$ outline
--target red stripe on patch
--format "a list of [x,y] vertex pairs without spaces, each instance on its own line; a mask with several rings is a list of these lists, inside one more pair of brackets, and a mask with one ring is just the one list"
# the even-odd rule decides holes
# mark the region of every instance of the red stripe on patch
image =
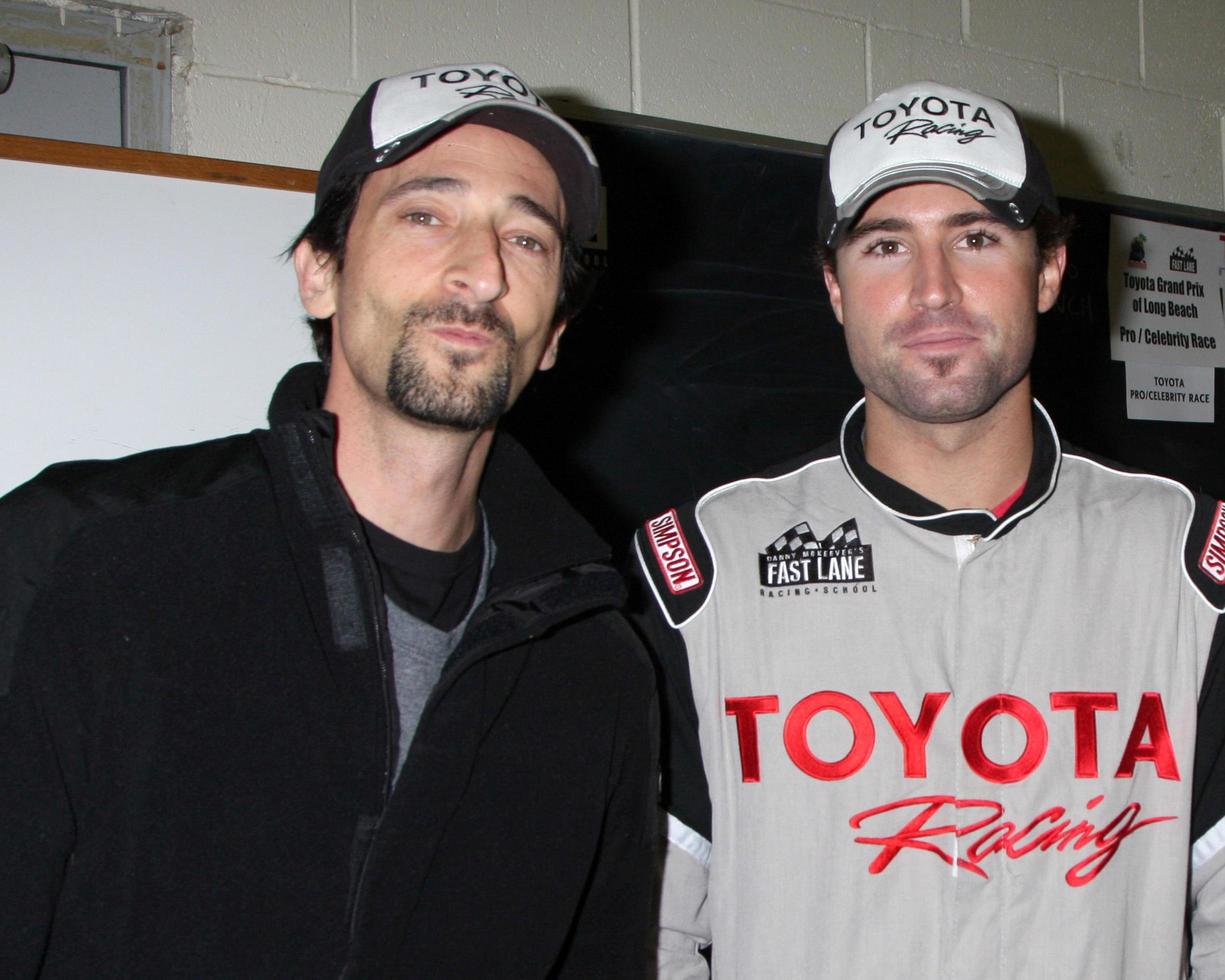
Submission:
[[682,530],[675,509],[670,509],[659,516],[646,522],[645,527],[657,563],[670,591],[675,595],[684,593],[700,587],[703,583],[703,578],[693,559],[692,551]]
[[1218,502],[1212,526],[1199,561],[1200,568],[1215,582],[1225,585],[1225,502]]

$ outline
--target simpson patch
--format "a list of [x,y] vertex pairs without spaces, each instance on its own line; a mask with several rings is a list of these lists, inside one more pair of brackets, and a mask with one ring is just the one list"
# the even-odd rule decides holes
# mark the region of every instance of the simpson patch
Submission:
[[1219,585],[1225,585],[1225,502],[1218,502],[1205,544],[1199,560],[1199,567],[1211,579]]
[[646,535],[664,582],[674,596],[700,588],[703,583],[703,578],[694,558],[693,552],[682,529],[675,509],[671,509],[644,524]]

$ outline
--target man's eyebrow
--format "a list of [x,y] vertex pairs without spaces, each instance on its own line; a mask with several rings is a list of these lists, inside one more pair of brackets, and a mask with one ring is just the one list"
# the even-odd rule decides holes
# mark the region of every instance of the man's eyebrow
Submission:
[[384,196],[381,203],[393,203],[400,198],[421,191],[438,191],[450,193],[458,193],[466,190],[470,187],[467,182],[458,178],[443,176],[422,176],[407,180],[391,188]]
[[[908,219],[900,217],[887,217],[868,221],[862,221],[845,234],[843,243],[849,245],[865,237],[878,233],[898,233],[912,230],[914,226]],[[978,225],[986,225],[1012,228],[1010,224],[986,208],[953,213],[946,216],[941,223],[944,227],[954,229]]]
[[948,228],[960,228],[972,225],[990,225],[1008,227],[1014,227],[994,213],[986,209],[981,209],[970,211],[960,212],[947,216],[943,223]]
[[880,232],[902,232],[912,228],[911,222],[900,218],[884,218],[868,221],[861,221],[845,234],[842,245],[850,245],[861,239]]
[[560,240],[564,240],[565,236],[564,230],[558,217],[545,207],[531,197],[522,194],[513,196],[512,202],[515,209],[538,219],[548,224]]

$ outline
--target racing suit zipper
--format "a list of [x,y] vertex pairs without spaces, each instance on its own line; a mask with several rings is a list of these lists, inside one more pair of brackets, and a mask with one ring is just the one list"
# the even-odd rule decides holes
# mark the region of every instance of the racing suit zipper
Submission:
[[953,539],[954,543],[956,560],[959,567],[963,565],[973,553],[981,540],[982,536],[978,534],[970,534],[968,535],[956,535]]

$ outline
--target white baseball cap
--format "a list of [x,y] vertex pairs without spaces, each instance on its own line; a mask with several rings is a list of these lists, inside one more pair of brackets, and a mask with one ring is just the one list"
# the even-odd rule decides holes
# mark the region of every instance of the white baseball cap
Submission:
[[1000,217],[1020,227],[1028,227],[1040,207],[1058,215],[1059,208],[1045,164],[1013,109],[997,99],[923,80],[886,92],[840,126],[831,139],[818,205],[819,236],[826,246],[833,248],[871,200],[885,190],[912,183],[935,182],[951,185],[967,192]]
[[582,135],[558,115],[511,70],[499,64],[440,65],[374,81],[357,103],[320,169],[316,193],[316,211],[339,180],[355,174],[365,174],[396,164],[450,128],[465,123],[478,123],[516,135],[536,147],[553,167],[566,202],[567,224],[572,234],[581,242],[596,232],[599,214],[599,165]]

